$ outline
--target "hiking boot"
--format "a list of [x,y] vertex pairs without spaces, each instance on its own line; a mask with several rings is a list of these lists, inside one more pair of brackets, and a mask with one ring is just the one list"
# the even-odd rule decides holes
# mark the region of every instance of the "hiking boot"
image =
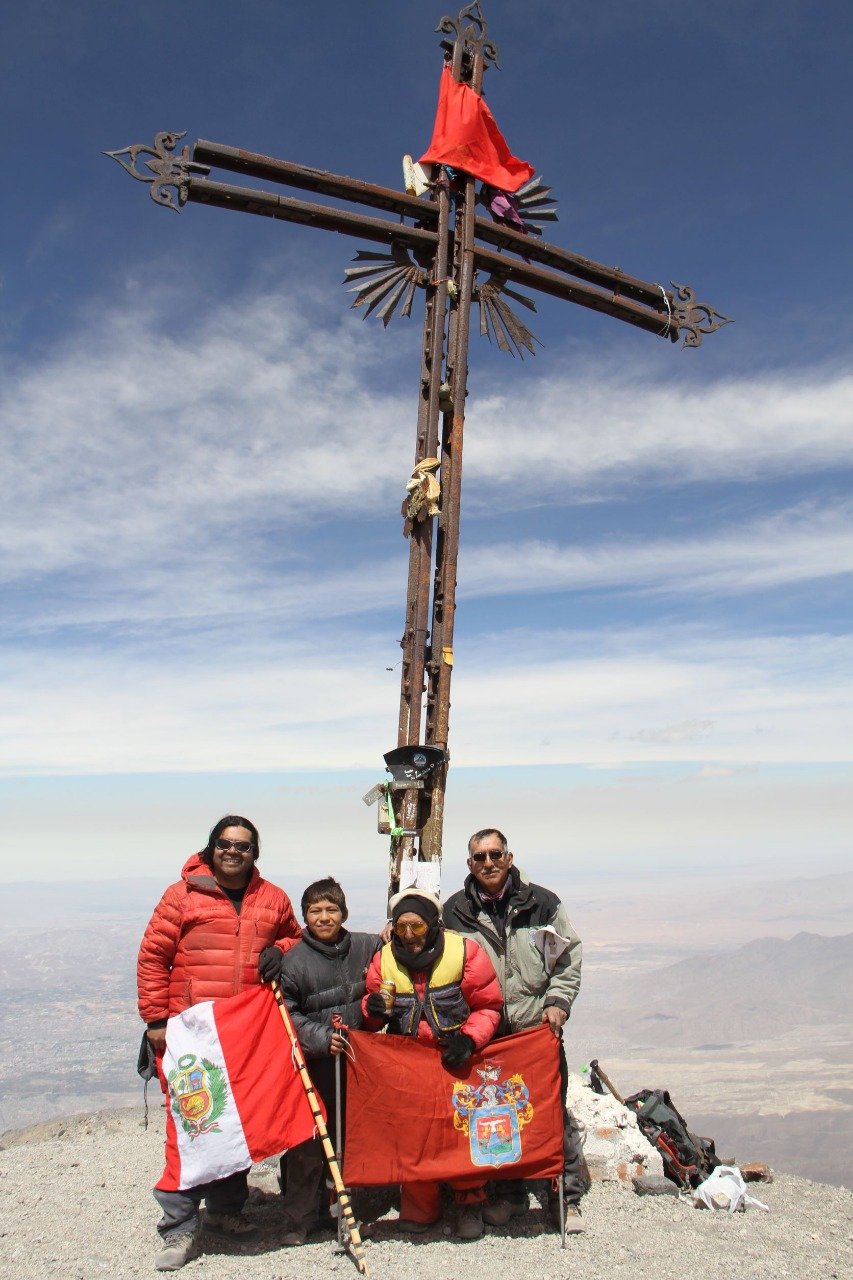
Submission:
[[306,1244],[308,1233],[306,1228],[302,1227],[292,1227],[280,1237],[280,1244],[286,1247],[299,1247]]
[[[585,1225],[578,1205],[565,1204],[565,1228],[566,1234],[573,1234],[585,1232]],[[555,1229],[560,1231],[560,1212],[559,1199],[549,1199],[548,1211],[550,1220]]]
[[506,1199],[500,1199],[483,1206],[482,1215],[484,1222],[493,1226],[504,1226],[514,1217],[524,1215],[528,1209],[528,1203],[520,1200]]
[[252,1243],[259,1239],[259,1231],[239,1213],[232,1213],[218,1212],[207,1210],[204,1219],[203,1225],[205,1230],[216,1236],[229,1239],[239,1243]]
[[435,1224],[435,1222],[423,1222],[415,1220],[403,1218],[399,1218],[395,1224],[398,1230],[408,1234],[422,1234],[430,1230]]
[[164,1238],[163,1246],[155,1256],[154,1267],[159,1271],[170,1271],[177,1270],[184,1266],[194,1255],[197,1239],[197,1233],[193,1231],[173,1235]]
[[484,1215],[480,1205],[471,1205],[459,1210],[455,1235],[457,1239],[469,1241],[479,1239],[484,1234]]

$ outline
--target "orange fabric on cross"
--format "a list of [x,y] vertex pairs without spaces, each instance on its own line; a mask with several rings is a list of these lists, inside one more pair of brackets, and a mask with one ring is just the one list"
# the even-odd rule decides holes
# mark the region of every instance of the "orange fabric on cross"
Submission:
[[459,1189],[481,1185],[485,1179],[552,1177],[563,1170],[563,1127],[560,1093],[558,1042],[548,1026],[542,1025],[490,1043],[472,1056],[461,1072],[453,1072],[442,1064],[440,1047],[406,1037],[349,1032],[354,1059],[347,1062],[347,1111],[344,1179],[352,1186],[451,1181]]
[[514,192],[531,179],[535,171],[532,166],[512,154],[485,100],[467,85],[454,81],[450,68],[444,67],[441,78],[438,103],[432,139],[427,151],[420,159],[420,164],[443,164],[470,174],[503,191]]

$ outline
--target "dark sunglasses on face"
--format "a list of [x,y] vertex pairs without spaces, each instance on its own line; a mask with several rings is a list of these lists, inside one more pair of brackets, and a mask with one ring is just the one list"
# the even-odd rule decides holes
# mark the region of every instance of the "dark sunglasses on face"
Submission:
[[411,934],[416,937],[422,937],[427,933],[429,925],[424,921],[419,920],[415,922],[398,923],[393,926],[393,931],[397,937],[404,938],[407,934]]
[[506,855],[503,851],[484,851],[469,854],[470,860],[476,864],[483,864],[488,858],[493,863],[497,864],[503,861]]
[[243,840],[216,839],[215,844],[215,848],[223,852],[231,850],[243,854],[251,851],[253,847],[252,842]]

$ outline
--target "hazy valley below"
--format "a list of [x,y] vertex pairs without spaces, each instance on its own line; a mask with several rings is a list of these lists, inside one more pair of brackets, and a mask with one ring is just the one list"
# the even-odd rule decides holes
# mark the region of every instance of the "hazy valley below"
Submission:
[[[692,1127],[715,1138],[721,1155],[766,1160],[777,1169],[849,1187],[853,1141],[853,1021],[849,993],[853,953],[853,874],[745,885],[713,895],[684,883],[665,896],[641,886],[630,889],[586,883],[580,893],[556,884],[585,943],[583,988],[566,1036],[570,1068],[577,1071],[596,1056],[625,1095],[644,1087],[666,1087]],[[141,933],[163,884],[140,880],[84,885],[11,885],[3,901],[0,964],[0,1129],[18,1128],[75,1112],[141,1103],[141,1085],[134,1071],[142,1028],[135,1011],[135,955]],[[376,927],[374,906],[383,894],[365,891],[352,897],[352,927]]]

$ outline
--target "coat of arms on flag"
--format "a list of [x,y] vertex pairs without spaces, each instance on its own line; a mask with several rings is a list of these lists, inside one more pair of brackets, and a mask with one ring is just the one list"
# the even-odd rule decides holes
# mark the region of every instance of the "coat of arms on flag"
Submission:
[[209,1132],[220,1132],[220,1127],[216,1122],[224,1110],[228,1094],[223,1070],[206,1058],[198,1059],[194,1053],[183,1054],[178,1060],[177,1067],[168,1074],[168,1082],[171,1106],[185,1133],[192,1139]]
[[452,1088],[453,1126],[469,1137],[471,1161],[476,1166],[498,1167],[518,1163],[522,1157],[521,1129],[533,1119],[534,1109],[522,1075],[517,1072],[501,1082],[501,1064],[487,1059],[476,1071],[482,1083],[478,1085],[457,1081]]

